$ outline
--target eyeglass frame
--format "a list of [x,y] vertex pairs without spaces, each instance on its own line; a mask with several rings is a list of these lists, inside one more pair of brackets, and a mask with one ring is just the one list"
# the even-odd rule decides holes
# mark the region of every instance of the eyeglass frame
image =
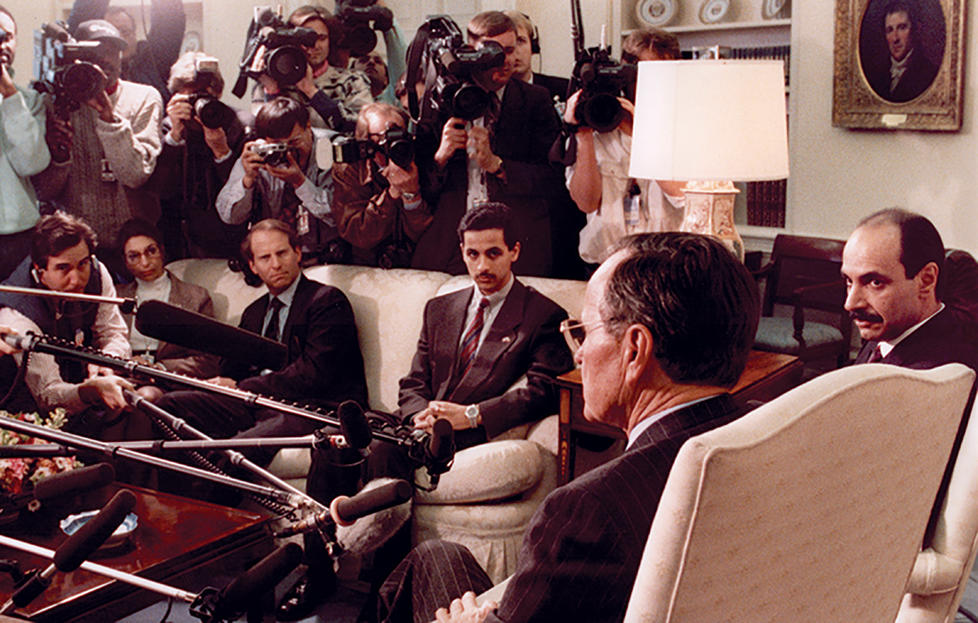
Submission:
[[159,244],[154,242],[153,244],[147,246],[145,250],[140,252],[135,251],[125,252],[124,257],[125,260],[130,263],[134,263],[138,261],[144,256],[148,259],[158,257],[162,255],[162,250]]
[[[587,323],[574,318],[567,318],[562,320],[559,326],[559,330],[563,336],[572,354],[576,356],[578,350],[582,347],[587,335],[588,327],[596,327],[604,325],[606,321],[598,321]],[[572,334],[579,329],[584,329],[584,336],[579,339]]]

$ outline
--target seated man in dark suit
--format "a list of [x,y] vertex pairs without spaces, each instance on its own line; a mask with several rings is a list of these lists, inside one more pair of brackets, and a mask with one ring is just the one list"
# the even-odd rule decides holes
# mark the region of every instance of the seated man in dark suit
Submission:
[[[148,222],[135,218],[123,224],[119,236],[119,246],[122,250],[125,264],[135,281],[121,285],[116,289],[120,297],[135,298],[139,304],[152,300],[160,300],[210,317],[214,316],[212,301],[208,292],[200,286],[184,282],[164,268],[165,252],[160,232]],[[134,321],[135,314],[122,314],[129,327],[129,337],[133,355],[143,363],[156,364],[169,371],[200,378],[207,378],[218,374],[218,356],[154,339],[141,333],[136,327]],[[157,398],[160,394],[150,395],[143,392],[144,397]]]
[[942,303],[944,283],[945,250],[940,235],[932,223],[922,215],[891,207],[873,214],[861,221],[849,238],[844,249],[842,271],[848,291],[845,307],[850,313],[864,341],[855,363],[878,362],[920,369],[931,368],[958,361],[978,370],[978,350],[974,339],[975,327],[968,316]]
[[[330,407],[348,399],[366,402],[366,384],[353,311],[346,297],[339,289],[309,280],[301,272],[301,253],[294,230],[281,221],[266,219],[253,225],[242,245],[243,255],[270,291],[245,308],[239,327],[282,342],[287,346],[287,362],[277,370],[262,370],[246,362],[225,360],[221,361],[221,376],[208,379],[214,383],[283,400]],[[233,399],[202,391],[179,391],[166,394],[156,404],[186,420],[208,435],[221,438],[233,436],[242,437],[293,436],[308,434],[317,427],[314,421],[248,405]],[[276,450],[262,448],[245,453],[258,464],[269,464]]]
[[526,532],[516,569],[499,604],[490,601],[478,607],[474,593],[488,589],[491,582],[466,549],[440,540],[421,543],[390,576],[382,588],[379,619],[385,621],[551,621],[622,621],[655,510],[677,451],[688,438],[735,419],[740,413],[727,390],[736,383],[746,364],[759,316],[757,289],[747,270],[726,248],[712,238],[675,232],[630,237],[601,265],[588,284],[581,321],[564,327],[581,344],[574,358],[581,367],[586,418],[619,427],[628,434],[629,444],[624,455],[553,491],[537,511]]
[[[455,430],[456,449],[480,444],[514,426],[543,418],[558,411],[557,394],[552,378],[573,368],[572,357],[559,331],[560,322],[568,317],[563,308],[515,278],[511,267],[523,250],[514,233],[514,220],[509,209],[500,203],[485,203],[467,213],[458,226],[460,250],[474,285],[430,300],[426,306],[421,333],[409,374],[400,380],[399,413],[403,423],[430,432],[436,419],[448,419]],[[400,448],[381,442],[373,442],[365,474],[366,479],[389,476],[410,479],[414,466]],[[405,527],[375,558],[374,568],[380,580],[404,555],[410,546],[410,531]],[[301,618],[311,612],[313,594],[303,585],[297,596],[295,589],[285,603],[286,620]],[[336,478],[335,469],[315,453],[307,482],[310,491],[324,489],[323,485]],[[323,500],[343,492],[322,492]],[[525,376],[526,386],[512,387]]]

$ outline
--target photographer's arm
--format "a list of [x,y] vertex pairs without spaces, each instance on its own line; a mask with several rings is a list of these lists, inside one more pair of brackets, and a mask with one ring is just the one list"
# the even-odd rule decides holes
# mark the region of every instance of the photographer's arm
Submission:
[[[578,127],[572,139],[568,139],[577,141],[576,158],[574,162],[566,168],[567,186],[570,196],[582,212],[589,213],[596,211],[600,206],[602,195],[602,181],[596,158],[593,129],[588,127]],[[569,98],[565,109],[564,122],[571,125],[576,124],[576,106],[582,91],[577,91]]]
[[384,91],[378,96],[377,101],[386,101],[397,103],[395,92],[396,83],[407,70],[406,57],[406,48],[402,33],[395,18],[391,29],[383,32],[387,57],[388,84]]
[[109,5],[109,0],[75,0],[72,7],[68,20],[69,31],[73,33],[82,22],[94,19],[103,19],[105,12]]
[[[43,98],[35,91],[18,91],[10,81],[8,86],[14,90],[12,94],[4,94],[0,107],[0,152],[7,156],[7,161],[18,176],[26,177],[39,173],[45,169],[50,162],[50,155],[45,139],[45,128],[46,118]],[[5,66],[0,65],[0,73],[10,79]]]
[[96,121],[96,132],[102,144],[105,155],[113,172],[121,183],[131,188],[138,188],[146,182],[155,168],[157,158],[162,150],[161,125],[162,101],[158,91],[146,89],[144,98],[138,102],[129,102],[130,109],[124,110],[117,104],[112,121],[108,122],[100,117]]
[[215,200],[215,208],[223,222],[229,224],[240,224],[247,220],[252,211],[253,203],[253,189],[254,179],[250,185],[245,186],[244,181],[246,174],[242,162],[250,152],[246,145],[241,157],[236,161],[226,182]]
[[179,55],[186,28],[186,18],[182,0],[151,0],[150,28],[147,34],[146,43],[150,52],[150,59],[155,65],[157,72],[165,81],[169,75],[171,66],[175,63]]

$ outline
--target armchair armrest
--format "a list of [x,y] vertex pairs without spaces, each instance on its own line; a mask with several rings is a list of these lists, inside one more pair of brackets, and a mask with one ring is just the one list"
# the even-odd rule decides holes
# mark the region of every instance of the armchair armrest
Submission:
[[951,558],[945,554],[938,553],[931,548],[927,548],[919,553],[907,583],[906,591],[913,594],[924,595],[930,595],[950,592],[957,589],[961,579],[961,575],[965,572],[965,562]]
[[[506,440],[489,442],[468,448],[456,453],[451,469],[441,477],[438,487],[433,491],[418,491],[415,499],[417,504],[468,504],[494,501],[518,495],[536,486],[544,474],[544,450],[535,442],[527,440]],[[422,469],[416,472],[416,478],[419,483],[427,485],[427,473]]]

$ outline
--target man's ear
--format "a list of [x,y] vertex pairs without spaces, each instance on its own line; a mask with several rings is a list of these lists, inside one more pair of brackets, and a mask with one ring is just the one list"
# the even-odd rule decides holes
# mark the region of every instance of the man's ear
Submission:
[[628,327],[625,331],[621,341],[622,354],[625,373],[625,382],[632,387],[636,386],[649,369],[650,365],[654,360],[654,348],[653,339],[649,330],[643,325],[635,324]]
[[917,273],[915,280],[918,286],[918,290],[921,296],[926,296],[935,295],[937,284],[939,277],[939,268],[935,262],[929,262]]
[[514,254],[513,259],[514,263],[519,257],[521,249],[520,241],[516,241],[514,245],[511,250]]

